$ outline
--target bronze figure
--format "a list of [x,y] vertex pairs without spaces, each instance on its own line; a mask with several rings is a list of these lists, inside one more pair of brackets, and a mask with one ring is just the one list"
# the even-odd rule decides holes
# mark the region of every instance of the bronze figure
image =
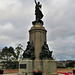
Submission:
[[43,15],[40,9],[41,9],[42,5],[41,6],[40,2],[36,2],[36,0],[34,0],[36,5],[35,8],[35,9],[36,21],[38,21],[42,19],[43,17]]

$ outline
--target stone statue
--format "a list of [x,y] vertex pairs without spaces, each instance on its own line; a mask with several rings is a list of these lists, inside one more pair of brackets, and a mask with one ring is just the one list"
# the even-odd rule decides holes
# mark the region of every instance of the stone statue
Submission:
[[40,59],[53,59],[52,56],[52,51],[49,50],[48,43],[47,45],[45,41],[43,47],[42,45],[42,50],[40,54]]
[[41,9],[42,5],[41,6],[40,2],[36,2],[36,0],[34,0],[36,5],[35,8],[35,9],[36,21],[38,21],[42,19],[43,17],[43,15],[40,9]]
[[27,44],[28,44],[26,49],[23,54],[23,58],[29,58],[34,60],[35,59],[34,48],[34,47],[28,40]]

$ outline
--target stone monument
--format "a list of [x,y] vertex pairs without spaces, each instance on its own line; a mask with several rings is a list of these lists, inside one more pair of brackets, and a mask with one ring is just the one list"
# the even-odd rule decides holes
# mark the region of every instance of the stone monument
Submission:
[[24,72],[24,75],[25,75],[25,73],[28,75],[31,73],[33,74],[34,71],[37,71],[37,68],[40,67],[41,72],[42,70],[42,75],[57,75],[56,62],[53,58],[52,55],[52,51],[50,51],[47,43],[47,39],[46,34],[47,36],[47,31],[43,25],[44,23],[42,20],[43,16],[44,16],[41,10],[42,4],[41,6],[40,2],[36,2],[36,0],[34,0],[35,2],[35,21],[32,22],[33,25],[29,31],[29,42],[28,40],[26,49],[23,54],[23,60],[20,60],[19,63],[19,75],[23,75]]

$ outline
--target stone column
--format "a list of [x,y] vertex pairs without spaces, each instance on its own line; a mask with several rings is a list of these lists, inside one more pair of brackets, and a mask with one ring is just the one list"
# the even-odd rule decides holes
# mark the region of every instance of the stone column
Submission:
[[31,27],[30,31],[29,29],[29,40],[32,44],[33,43],[35,50],[35,54],[36,58],[34,59],[38,60],[39,58],[40,53],[42,49],[42,47],[44,43],[46,40],[46,35],[47,31],[43,26],[41,23],[34,23],[36,24],[32,26],[34,27]]

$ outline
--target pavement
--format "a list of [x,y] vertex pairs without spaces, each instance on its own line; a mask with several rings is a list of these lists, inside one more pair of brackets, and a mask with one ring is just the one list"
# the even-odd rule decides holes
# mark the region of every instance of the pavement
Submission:
[[17,73],[10,73],[8,74],[0,74],[1,75],[17,75]]

